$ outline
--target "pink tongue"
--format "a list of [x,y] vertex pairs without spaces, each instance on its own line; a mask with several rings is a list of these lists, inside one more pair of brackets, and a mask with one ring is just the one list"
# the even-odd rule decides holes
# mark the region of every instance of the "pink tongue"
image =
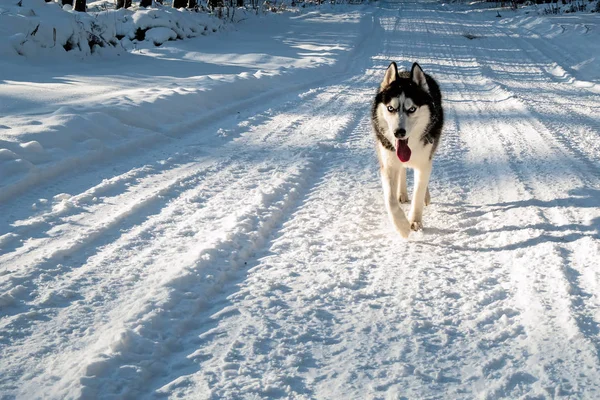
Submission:
[[396,153],[401,162],[408,162],[411,156],[411,151],[407,143],[409,141],[405,140],[396,140]]

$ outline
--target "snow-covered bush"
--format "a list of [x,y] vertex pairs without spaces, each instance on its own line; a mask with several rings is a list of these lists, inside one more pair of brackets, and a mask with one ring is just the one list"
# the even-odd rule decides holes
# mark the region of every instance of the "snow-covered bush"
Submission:
[[223,27],[224,22],[211,15],[183,9],[174,9],[170,7],[110,10],[81,13],[73,11],[70,6],[61,7],[57,2],[46,3],[40,0],[9,0],[12,4],[0,6],[0,56],[13,55],[17,54],[28,57],[58,55],[73,51],[85,55],[92,54],[100,48],[106,48],[118,51],[133,49],[138,42],[147,41],[158,46],[168,40],[183,39],[215,32]]

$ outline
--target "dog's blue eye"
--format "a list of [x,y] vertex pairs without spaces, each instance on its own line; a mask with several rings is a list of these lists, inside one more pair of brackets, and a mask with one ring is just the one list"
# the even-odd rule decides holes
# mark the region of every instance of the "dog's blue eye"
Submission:
[[416,111],[416,107],[414,106],[410,107],[408,110],[407,108],[407,113],[414,113]]
[[394,112],[395,110],[396,109],[391,106],[388,106],[387,109],[389,112]]

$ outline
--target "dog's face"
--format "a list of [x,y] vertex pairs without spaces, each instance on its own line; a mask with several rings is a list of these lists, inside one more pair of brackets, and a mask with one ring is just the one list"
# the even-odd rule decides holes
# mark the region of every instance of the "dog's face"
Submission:
[[378,107],[377,112],[379,120],[387,125],[386,137],[390,142],[396,144],[398,140],[408,140],[415,134],[420,135],[430,121],[430,110],[428,105],[431,101],[425,75],[418,64],[414,64],[410,74],[403,73],[401,77],[398,73],[396,63],[391,63],[387,70],[378,94]]

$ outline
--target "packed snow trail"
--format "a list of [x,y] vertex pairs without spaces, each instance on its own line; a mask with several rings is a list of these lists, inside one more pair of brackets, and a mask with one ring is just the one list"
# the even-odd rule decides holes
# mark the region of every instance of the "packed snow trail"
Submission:
[[[296,91],[256,107],[255,115],[220,121],[222,139],[212,145],[188,136],[162,149],[163,154],[69,196],[62,196],[10,225],[14,235],[31,237],[25,242],[10,241],[0,259],[2,265],[0,337],[1,364],[0,391],[8,398],[331,398],[598,398],[600,387],[600,267],[600,187],[598,133],[600,109],[596,87],[567,74],[569,69],[510,25],[490,24],[494,13],[484,16],[456,12],[437,3],[383,3],[375,12],[369,40],[357,49],[344,77],[335,76],[308,90]],[[447,117],[444,138],[435,160],[431,184],[432,204],[424,212],[424,230],[402,241],[389,225],[383,204],[369,120],[371,97],[391,59],[406,67],[416,60],[441,83]],[[66,191],[62,187],[77,184],[58,180],[53,195]]]

